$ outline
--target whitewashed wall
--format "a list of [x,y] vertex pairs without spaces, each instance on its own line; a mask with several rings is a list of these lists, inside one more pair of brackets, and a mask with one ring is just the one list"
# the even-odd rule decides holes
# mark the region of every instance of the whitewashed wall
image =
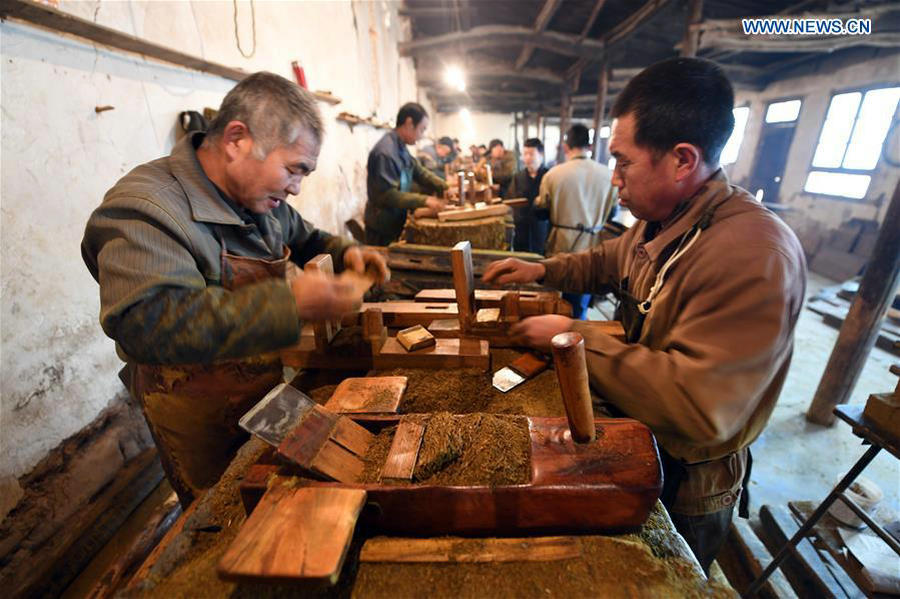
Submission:
[[461,112],[439,113],[435,116],[432,129],[435,138],[446,135],[452,138],[459,138],[464,151],[468,153],[468,147],[473,144],[478,145],[488,145],[491,140],[495,138],[502,140],[506,148],[511,149],[513,145],[513,129],[514,119],[512,114],[475,112],[473,111],[467,120]]
[[[768,102],[789,97],[799,97],[803,100],[780,189],[780,201],[791,206],[832,230],[851,218],[857,218],[882,220],[894,189],[900,176],[900,169],[890,166],[881,159],[874,172],[866,197],[860,201],[806,193],[803,189],[832,94],[851,88],[877,84],[900,84],[900,53],[886,54],[860,60],[860,54],[836,58],[822,63],[815,73],[776,81],[760,92],[737,91],[736,105],[749,104],[751,111],[737,162],[727,168],[732,182],[743,184],[747,181],[754,167],[757,146]],[[900,134],[896,129],[889,143],[895,157],[900,155]]]
[[[181,110],[217,107],[234,82],[96,46],[84,41],[9,21],[0,24],[2,95],[2,313],[2,405],[0,409],[0,481],[7,483],[26,472],[63,439],[85,426],[122,388],[116,376],[120,363],[98,324],[98,289],[82,263],[79,247],[86,219],[108,188],[133,166],[169,153],[175,141],[176,117]],[[309,220],[330,232],[342,232],[345,220],[362,215],[365,201],[365,161],[369,149],[384,132],[367,127],[350,128],[334,119],[341,110],[392,122],[400,103],[418,98],[413,63],[398,56],[396,42],[409,36],[407,22],[397,18],[398,2],[360,1],[255,2],[257,47],[253,58],[242,58],[235,44],[233,4],[229,1],[159,2],[60,2],[60,9],[108,27],[246,71],[267,70],[292,78],[290,61],[300,59],[312,90],[329,90],[344,101],[335,107],[321,104],[328,129],[316,173],[304,181],[301,194],[290,201]],[[250,3],[238,1],[239,32],[245,52],[252,48]],[[96,114],[94,107],[111,104],[115,110]]]

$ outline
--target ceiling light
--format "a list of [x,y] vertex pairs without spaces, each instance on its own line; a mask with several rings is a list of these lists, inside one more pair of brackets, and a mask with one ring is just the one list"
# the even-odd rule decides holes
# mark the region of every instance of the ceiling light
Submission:
[[444,76],[444,80],[447,85],[448,86],[460,92],[464,92],[466,88],[465,76],[463,70],[457,66],[449,66],[445,69]]

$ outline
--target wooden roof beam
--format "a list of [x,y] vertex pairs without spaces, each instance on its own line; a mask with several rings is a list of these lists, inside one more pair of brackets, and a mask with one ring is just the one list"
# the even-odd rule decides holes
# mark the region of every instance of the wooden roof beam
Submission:
[[[496,80],[513,79],[534,81],[556,85],[561,85],[565,80],[561,73],[549,69],[537,68],[527,68],[516,71],[511,63],[503,61],[479,61],[466,64],[465,69],[467,80],[492,79]],[[441,69],[423,65],[417,68],[419,84],[427,86],[438,84],[442,81]]]
[[[535,21],[534,30],[535,33],[541,33],[546,30],[553,16],[561,4],[562,0],[545,0],[545,1]],[[522,69],[530,59],[535,48],[533,44],[526,43],[515,63],[514,69],[518,70]]]
[[[474,27],[466,31],[460,31],[429,37],[421,38],[399,43],[398,48],[401,56],[417,56],[461,47],[470,50],[482,48],[530,44],[537,48],[543,49],[567,56],[584,57],[597,55],[602,52],[604,45],[602,41],[590,39],[579,41],[577,35],[548,31],[537,33],[531,28],[507,25],[487,25]],[[669,0],[651,0],[655,2],[663,2]]]
[[605,0],[596,0],[588,19],[578,37],[579,42],[585,39],[592,28],[597,18],[605,3]]

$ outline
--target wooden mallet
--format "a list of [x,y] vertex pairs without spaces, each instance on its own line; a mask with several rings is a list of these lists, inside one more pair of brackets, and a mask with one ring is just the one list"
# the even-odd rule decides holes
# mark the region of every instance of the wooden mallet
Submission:
[[589,387],[589,382],[585,356],[584,340],[581,334],[569,331],[555,335],[551,341],[552,352],[572,438],[576,443],[588,443],[596,439],[596,431]]

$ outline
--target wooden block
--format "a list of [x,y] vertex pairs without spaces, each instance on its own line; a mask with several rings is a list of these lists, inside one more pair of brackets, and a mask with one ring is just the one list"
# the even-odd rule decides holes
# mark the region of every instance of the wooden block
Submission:
[[290,582],[307,581],[332,585],[337,582],[354,530],[358,516],[365,502],[366,494],[364,490],[327,487],[313,487],[287,488],[279,484],[268,491],[248,518],[220,561],[217,570],[219,577],[226,580],[241,582]]
[[[732,523],[731,536],[754,577],[759,576],[764,568],[771,562],[772,556],[757,536],[747,521],[740,518],[735,518]],[[776,569],[766,582],[763,589],[775,597],[786,599],[796,599],[797,595],[787,581],[780,569]]]
[[336,481],[351,484],[357,482],[364,469],[364,462],[351,452],[330,438],[321,448],[310,465],[309,470],[318,475]]
[[308,467],[330,437],[337,420],[338,416],[322,409],[312,409],[305,415],[297,426],[287,434],[278,446],[278,454],[284,458],[303,467]]
[[434,346],[410,353],[394,338],[388,338],[379,355],[374,358],[375,368],[381,370],[395,368],[479,368],[485,370],[490,369],[490,356],[488,342],[483,340],[473,339],[437,339]]
[[325,406],[330,411],[337,413],[395,413],[408,383],[407,376],[390,376],[388,377],[377,377],[347,378],[340,383]]
[[387,336],[387,329],[384,325],[383,315],[380,309],[374,308],[367,308],[362,314],[362,319],[363,335],[369,342],[373,356],[379,352]]
[[503,204],[497,205],[487,206],[480,208],[469,208],[443,211],[438,213],[438,218],[440,222],[466,220],[495,216],[502,216],[509,213],[510,208]]
[[477,311],[473,325],[479,328],[488,328],[492,327],[496,328],[500,323],[500,308],[482,308]]
[[488,538],[484,539],[442,538],[413,539],[408,538],[376,537],[366,541],[361,550],[360,562],[428,563],[457,562],[485,562],[489,563],[508,562],[550,561],[576,558],[581,556],[582,552],[579,540],[573,537]]
[[532,353],[529,352],[522,355],[507,366],[527,379],[528,379],[546,370],[548,366],[548,362],[544,360]]
[[352,453],[361,456],[365,456],[366,452],[374,437],[374,435],[361,426],[350,419],[342,416],[338,420],[332,432],[330,439],[334,441]]
[[424,434],[425,427],[421,424],[407,420],[401,420],[392,441],[391,447],[381,473],[381,480],[411,480]]
[[458,309],[458,317],[463,331],[468,331],[471,327],[475,318],[474,278],[472,262],[471,245],[468,241],[458,242],[452,249],[451,253],[454,287]]
[[503,294],[501,299],[500,312],[501,318],[504,322],[513,323],[518,322],[520,318],[519,300],[519,293],[514,291]]
[[408,351],[413,351],[428,347],[435,345],[435,339],[433,335],[421,325],[415,325],[415,326],[399,331],[396,337],[402,346]]
[[888,433],[896,437],[900,437],[900,399],[889,393],[873,394],[869,396],[863,414],[868,419],[879,429]]

